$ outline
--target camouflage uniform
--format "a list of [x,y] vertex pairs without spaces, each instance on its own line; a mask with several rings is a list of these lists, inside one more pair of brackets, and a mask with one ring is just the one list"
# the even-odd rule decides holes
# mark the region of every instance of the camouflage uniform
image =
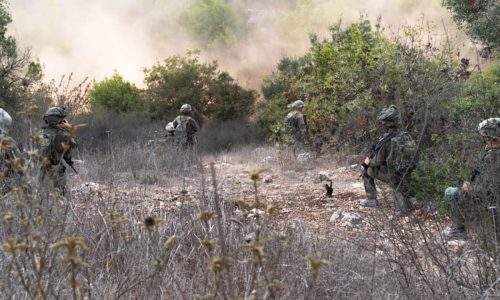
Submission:
[[192,111],[190,104],[183,104],[180,110],[181,115],[177,116],[172,123],[174,130],[174,135],[176,140],[176,144],[182,149],[186,149],[193,150],[196,143],[195,133],[200,129],[197,123],[190,115]]
[[307,124],[306,117],[301,111],[304,106],[304,102],[301,100],[297,100],[288,106],[289,108],[293,108],[294,110],[288,113],[284,120],[285,129],[287,134],[292,138],[294,143],[302,144],[306,142],[308,133],[308,129]]
[[[465,238],[465,222],[471,222],[477,225],[483,223],[481,227],[482,233],[487,232],[495,220],[497,238],[500,238],[500,215],[496,211],[500,206],[500,147],[487,149],[476,163],[470,174],[469,179],[471,186],[469,192],[462,192],[459,188],[453,187],[447,188],[445,192],[445,198],[450,205],[450,217],[454,226],[443,231],[444,236],[448,238]],[[479,132],[483,138],[489,138],[496,140],[500,139],[500,118],[490,118],[480,123],[478,127]]]
[[400,212],[405,213],[412,211],[413,207],[409,199],[408,193],[410,186],[410,179],[413,168],[408,169],[403,172],[397,171],[388,165],[388,160],[393,144],[391,141],[395,138],[402,137],[411,138],[406,132],[400,129],[400,113],[396,107],[393,105],[388,108],[383,109],[377,119],[388,129],[384,135],[376,144],[372,146],[370,161],[368,165],[363,164],[363,169],[362,176],[366,193],[368,199],[360,201],[360,205],[372,207],[377,205],[377,191],[375,183],[375,179],[379,180],[386,183],[393,189],[397,207]]
[[66,168],[62,161],[63,159],[69,166],[73,166],[71,150],[77,146],[76,141],[62,125],[67,114],[63,107],[53,107],[48,109],[44,117],[46,125],[42,127],[41,138],[42,136],[41,149],[42,164],[41,177],[43,184],[46,180],[64,196],[66,192],[66,179],[65,172]]
[[0,108],[0,195],[3,195],[9,192],[14,182],[18,181],[19,177],[22,173],[21,165],[14,164],[15,161],[21,159],[21,153],[17,146],[15,141],[8,135],[8,130],[12,123],[12,119],[6,111]]

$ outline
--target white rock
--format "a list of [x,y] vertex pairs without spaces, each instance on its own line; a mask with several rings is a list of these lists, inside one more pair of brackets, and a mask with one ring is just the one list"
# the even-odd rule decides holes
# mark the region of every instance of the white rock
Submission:
[[256,208],[253,208],[248,215],[247,218],[251,218],[263,215],[264,213],[264,211]]
[[322,182],[322,181],[326,181],[330,180],[330,174],[326,171],[320,171],[319,174],[319,181]]
[[356,182],[354,183],[352,183],[351,186],[353,188],[362,188],[364,187],[363,184],[364,183]]
[[80,185],[80,186],[73,189],[73,192],[76,193],[87,195],[88,194],[94,193],[99,190],[101,189],[101,185],[97,184],[99,183],[91,182],[87,182]]
[[271,176],[267,176],[263,178],[263,182],[266,183],[271,183],[273,182],[273,178]]
[[310,161],[312,159],[312,155],[310,153],[306,152],[304,153],[302,153],[297,156],[297,161],[301,163],[304,163]]
[[335,222],[340,220],[349,225],[356,225],[360,223],[361,223],[362,219],[358,214],[346,211],[340,210],[338,210],[332,214],[331,219],[330,217],[330,222]]
[[274,158],[270,156],[267,156],[263,158],[262,161],[264,163],[271,163],[275,161],[275,159]]

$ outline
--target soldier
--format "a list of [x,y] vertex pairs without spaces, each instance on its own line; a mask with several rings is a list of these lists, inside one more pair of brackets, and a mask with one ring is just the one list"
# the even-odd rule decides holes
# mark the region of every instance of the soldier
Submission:
[[366,157],[362,165],[362,176],[367,197],[368,198],[360,201],[360,206],[371,207],[378,206],[377,197],[377,192],[375,184],[375,179],[380,180],[390,185],[394,192],[397,207],[400,213],[405,214],[410,212],[414,209],[408,197],[408,192],[410,185],[410,173],[416,166],[416,144],[409,134],[401,129],[401,118],[400,113],[396,106],[392,105],[382,110],[378,116],[378,120],[386,132],[382,138],[375,144],[371,148],[369,157]]
[[73,166],[71,151],[76,147],[76,143],[73,137],[67,129],[69,125],[66,119],[67,113],[65,107],[50,107],[43,117],[45,124],[42,128],[42,138],[40,154],[43,160],[41,174],[42,181],[49,180],[50,184],[60,192],[64,196],[66,192],[66,179],[65,172],[66,168],[63,161],[71,167]]
[[482,222],[489,222],[496,226],[496,234],[497,242],[500,232],[499,215],[496,211],[500,204],[500,182],[499,178],[500,170],[500,118],[490,118],[481,122],[478,126],[478,131],[482,138],[485,145],[485,151],[472,170],[469,179],[463,183],[461,188],[453,187],[448,187],[445,192],[445,198],[450,205],[450,217],[454,226],[446,228],[443,232],[444,237],[451,239],[466,239],[465,221],[472,221],[475,217],[475,223]]
[[191,105],[187,104],[183,104],[180,109],[181,115],[177,116],[172,123],[174,130],[174,134],[176,138],[178,146],[182,149],[188,149],[192,150],[196,142],[195,135],[199,128],[197,123],[191,116],[192,110]]
[[288,105],[288,108],[292,108],[293,110],[287,114],[284,120],[285,129],[287,133],[293,140],[293,142],[301,144],[305,143],[307,139],[308,135],[308,129],[307,124],[306,117],[303,113],[304,107],[304,103],[302,100],[298,100]]
[[6,111],[0,108],[0,179],[0,195],[5,195],[11,188],[12,183],[22,174],[22,164],[20,163],[21,153],[16,144],[16,142],[7,134],[12,123],[12,118]]

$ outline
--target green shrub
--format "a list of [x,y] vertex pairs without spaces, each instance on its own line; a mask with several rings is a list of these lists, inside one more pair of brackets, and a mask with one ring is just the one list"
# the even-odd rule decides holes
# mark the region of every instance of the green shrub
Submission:
[[448,156],[441,161],[435,161],[433,157],[429,157],[422,155],[417,169],[412,172],[411,179],[411,194],[416,197],[418,201],[423,203],[430,202],[437,202],[439,211],[443,214],[447,209],[447,205],[443,201],[443,195],[446,188],[450,186],[461,186],[463,181],[467,180],[468,172],[467,168],[464,166],[464,162],[452,154],[448,154]]
[[196,119],[200,122],[204,119],[216,121],[223,121],[247,118],[252,113],[256,95],[254,91],[242,88],[227,72],[218,71],[217,62],[205,63],[200,63],[197,51],[190,51],[184,56],[177,55],[166,58],[163,62],[145,69],[145,82],[147,86],[147,100],[154,109],[151,113],[156,118],[166,119],[176,115],[181,105],[185,103],[191,104],[195,112]]
[[88,98],[92,109],[95,110],[100,107],[112,111],[119,113],[124,113],[128,112],[145,110],[144,106],[144,102],[141,95],[141,91],[133,84],[124,80],[120,74],[116,71],[112,76],[95,83],[89,91]]

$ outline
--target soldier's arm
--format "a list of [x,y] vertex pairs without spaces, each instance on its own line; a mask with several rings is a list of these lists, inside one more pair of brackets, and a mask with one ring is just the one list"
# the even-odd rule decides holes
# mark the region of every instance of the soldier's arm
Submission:
[[199,126],[197,122],[192,118],[191,117],[190,122],[192,128],[192,132],[195,133],[199,131]]
[[307,134],[307,124],[306,117],[304,116],[300,117],[302,118],[298,118],[297,123],[298,121],[298,127],[301,133],[306,134]]
[[371,160],[370,158],[369,165],[371,167],[379,167],[386,163],[387,159],[387,155],[389,154],[390,142],[391,141],[387,142],[379,149],[379,150]]

